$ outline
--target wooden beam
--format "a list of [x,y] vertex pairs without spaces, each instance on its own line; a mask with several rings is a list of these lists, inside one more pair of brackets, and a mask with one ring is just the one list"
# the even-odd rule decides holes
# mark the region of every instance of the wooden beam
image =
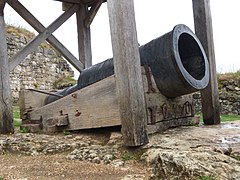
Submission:
[[[59,1],[65,3],[82,4],[89,5],[90,5],[94,3],[96,1],[94,0],[56,0],[54,1]],[[103,0],[103,2],[106,2],[108,0]]]
[[3,16],[4,12],[4,8],[6,3],[6,0],[0,0],[0,16]]
[[5,7],[5,2],[1,1],[0,2],[0,52],[0,132],[1,134],[12,133],[14,132],[13,123],[12,104],[11,99],[11,95],[9,70],[8,59],[7,50],[7,46],[5,32],[5,23],[3,15],[4,5]]
[[198,37],[200,40],[206,52],[209,61],[210,73],[210,80],[209,84],[205,89],[201,91],[203,118],[205,124],[219,124],[220,122],[220,114],[219,95],[217,82],[216,67],[215,59],[214,46],[213,37],[212,20],[210,8],[210,0],[192,0],[193,6],[194,21],[195,27],[195,32]]
[[88,11],[87,16],[85,19],[85,25],[88,29],[89,28],[93,20],[97,13],[103,2],[103,0],[97,0],[91,7],[90,11]]
[[25,59],[25,57],[36,49],[40,43],[41,43],[45,40],[57,29],[68,19],[78,10],[78,5],[73,5],[69,10],[65,12],[58,18],[47,28],[41,33],[37,36],[30,42],[21,50],[14,56],[10,59],[10,70],[12,70]]
[[[26,21],[38,32],[40,33],[46,30],[46,29],[30,12],[18,1],[12,0],[8,0],[8,4]],[[47,40],[51,45],[63,55],[63,57],[79,71],[81,72],[83,69],[83,64],[81,64],[77,58],[59,41],[58,41],[56,37],[52,35],[50,35]]]
[[80,7],[79,11],[76,12],[77,23],[78,41],[79,60],[85,65],[84,67],[86,68],[91,66],[92,64],[92,60],[91,41],[91,32],[90,27],[86,27],[85,24],[85,19],[87,16],[88,11],[88,7],[87,6],[82,4]]
[[111,35],[113,54],[115,75],[116,75],[117,90],[120,108],[122,131],[124,142],[126,146],[139,146],[148,143],[148,137],[146,127],[147,121],[147,117],[144,98],[143,83],[141,74],[140,59],[138,43],[137,37],[135,17],[133,0],[108,0],[108,8],[110,24]]
[[[8,0],[8,4],[27,22],[39,33],[42,33],[46,28],[29,12],[19,1],[15,0]],[[79,71],[81,72],[83,69],[83,64],[81,64],[77,58],[53,35],[50,35],[47,39],[48,42],[58,51],[62,54],[65,59]]]

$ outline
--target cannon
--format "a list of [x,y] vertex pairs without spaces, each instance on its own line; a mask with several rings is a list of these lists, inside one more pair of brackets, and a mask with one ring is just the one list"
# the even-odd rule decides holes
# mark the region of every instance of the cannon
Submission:
[[[208,85],[209,79],[209,66],[207,58],[203,48],[200,42],[196,36],[187,26],[182,24],[174,26],[173,30],[156,39],[153,40],[139,48],[146,105],[146,109],[148,116],[148,122],[149,132],[155,132],[170,127],[192,123],[192,118],[194,115],[194,110],[191,93],[204,89]],[[121,125],[120,119],[119,108],[116,92],[116,85],[114,72],[113,57],[90,67],[82,71],[78,79],[77,84],[73,86],[60,91],[53,95],[42,95],[38,101],[32,100],[35,92],[26,90],[20,94],[20,102],[21,115],[25,122],[24,125],[33,127],[38,126],[38,128],[48,131],[55,131],[64,129],[73,130]]]

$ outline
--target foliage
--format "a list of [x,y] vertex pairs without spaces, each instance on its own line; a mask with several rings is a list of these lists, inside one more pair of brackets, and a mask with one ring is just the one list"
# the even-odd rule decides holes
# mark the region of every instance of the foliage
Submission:
[[5,179],[1,176],[0,175],[0,180],[4,180]]
[[53,85],[54,89],[61,89],[72,86],[72,85],[76,84],[76,80],[72,77],[68,76],[67,77],[63,76],[64,77],[61,77],[54,82]]
[[21,127],[20,132],[23,133],[29,133],[30,131],[31,130],[27,127]]

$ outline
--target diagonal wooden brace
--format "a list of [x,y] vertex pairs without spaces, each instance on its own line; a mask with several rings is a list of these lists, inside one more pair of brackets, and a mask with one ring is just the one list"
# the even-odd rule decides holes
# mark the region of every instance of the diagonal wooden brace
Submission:
[[[57,29],[68,19],[78,10],[79,6],[75,4],[52,23],[49,27],[45,29],[43,25],[39,22],[34,26],[37,26],[38,31],[41,32],[38,36],[37,36],[30,42],[20,51],[14,56],[10,59],[9,66],[10,66],[10,70],[12,70],[20,63],[24,60],[26,56],[36,49],[38,46],[38,45],[51,36],[53,37],[52,40],[53,38],[55,42],[58,42],[58,40],[51,35]],[[72,63],[77,69],[81,71],[83,69],[83,65],[77,59],[74,64]],[[17,1],[8,0],[8,4],[16,8],[14,5],[15,3],[17,4],[17,8],[19,8]],[[30,13],[22,6],[23,8],[20,9],[25,9],[31,16],[31,13]],[[35,20],[37,19],[35,18],[34,18]],[[37,21],[32,21],[35,22]]]
[[89,28],[93,20],[97,13],[103,2],[103,0],[96,0],[94,4],[92,5],[90,10],[89,10],[86,18],[85,19],[85,25],[88,29]]

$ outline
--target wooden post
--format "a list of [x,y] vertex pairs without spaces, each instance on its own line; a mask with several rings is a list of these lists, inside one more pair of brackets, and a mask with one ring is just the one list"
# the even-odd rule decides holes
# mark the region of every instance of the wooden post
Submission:
[[122,132],[124,140],[125,146],[137,146],[142,145],[148,143],[148,139],[146,127],[147,119],[144,96],[143,89],[143,84],[141,75],[141,71],[139,50],[137,37],[135,17],[133,0],[107,0],[108,8],[112,43],[115,75],[116,75],[117,90],[120,108],[120,112],[122,128]]
[[79,9],[80,10],[76,12],[77,21],[78,39],[78,43],[79,59],[85,66],[85,68],[90,67],[92,64],[92,60],[91,41],[91,36],[90,27],[86,27],[85,23],[85,19],[87,16],[88,9],[86,5],[82,4],[81,4]]
[[0,52],[0,133],[6,134],[7,133],[14,133],[13,122],[12,105],[11,98],[10,79],[9,72],[9,68],[7,50],[7,46],[5,32],[5,23],[3,14],[3,10],[6,2],[1,0],[0,3]]
[[202,109],[204,124],[210,125],[213,124],[219,124],[220,122],[220,112],[219,97],[217,81],[216,68],[213,37],[212,22],[210,7],[210,0],[192,0],[193,4],[193,9],[195,28],[195,32],[198,37],[200,40],[206,52],[209,61],[210,73],[210,80],[209,84],[205,89],[201,91],[202,105]]

